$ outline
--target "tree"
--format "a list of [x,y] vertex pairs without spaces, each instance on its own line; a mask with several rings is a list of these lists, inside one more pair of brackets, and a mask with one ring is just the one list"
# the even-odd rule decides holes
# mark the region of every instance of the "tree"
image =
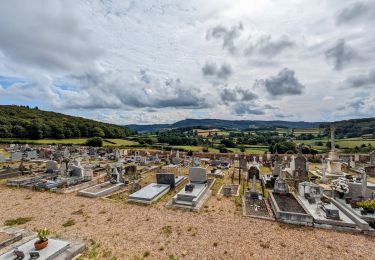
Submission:
[[95,137],[91,138],[86,141],[86,145],[88,146],[97,147],[102,147],[103,145],[103,139],[100,137]]
[[92,136],[97,137],[105,137],[105,134],[102,128],[98,127],[94,127],[92,131]]

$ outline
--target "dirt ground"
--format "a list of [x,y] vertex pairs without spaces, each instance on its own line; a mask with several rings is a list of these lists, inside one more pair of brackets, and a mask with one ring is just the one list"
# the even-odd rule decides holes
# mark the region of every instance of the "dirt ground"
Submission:
[[[18,227],[34,230],[45,227],[49,228],[53,234],[61,238],[80,239],[86,240],[89,247],[83,258],[98,259],[280,259],[375,259],[375,237],[288,225],[262,220],[258,220],[243,216],[232,198],[224,198],[217,196],[212,196],[205,207],[198,213],[167,209],[164,206],[174,193],[172,193],[152,206],[143,206],[100,199],[92,199],[79,197],[74,194],[57,194],[46,192],[35,192],[30,190],[10,188],[0,185],[0,226],[7,220],[22,217],[32,217],[31,221]],[[70,224],[64,226],[70,219]]]

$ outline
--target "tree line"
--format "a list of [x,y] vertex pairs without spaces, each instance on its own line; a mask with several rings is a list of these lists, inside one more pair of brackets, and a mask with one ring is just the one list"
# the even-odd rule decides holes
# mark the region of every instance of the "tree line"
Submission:
[[38,107],[31,108],[27,106],[18,106],[12,105],[10,106],[0,106],[0,138],[19,138],[34,139],[51,138],[56,139],[88,137],[121,138],[132,134],[132,131],[124,127],[100,122],[79,117],[70,116],[58,113],[39,110]]

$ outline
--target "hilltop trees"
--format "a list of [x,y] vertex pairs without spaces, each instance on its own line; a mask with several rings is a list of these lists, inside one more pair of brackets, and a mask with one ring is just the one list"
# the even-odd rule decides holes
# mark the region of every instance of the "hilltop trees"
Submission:
[[25,138],[32,139],[51,138],[56,139],[71,138],[88,137],[117,138],[121,138],[132,134],[132,131],[127,128],[115,125],[99,122],[92,120],[51,112],[42,111],[37,108],[30,108],[22,106],[0,106],[0,138]]

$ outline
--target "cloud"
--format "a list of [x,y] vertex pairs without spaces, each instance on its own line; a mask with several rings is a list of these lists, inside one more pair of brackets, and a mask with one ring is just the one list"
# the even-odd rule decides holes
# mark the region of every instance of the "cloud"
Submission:
[[335,71],[336,70],[341,70],[355,58],[358,57],[356,53],[351,47],[347,45],[344,39],[341,39],[337,41],[337,43],[333,47],[329,49],[325,52],[325,56],[327,60],[333,63]]
[[264,87],[270,95],[274,97],[290,95],[301,95],[305,87],[299,81],[295,76],[295,71],[285,68],[279,72],[276,76],[273,76],[267,79],[256,80],[256,86]]
[[250,90],[237,87],[233,89],[231,89],[227,87],[226,87],[221,91],[220,95],[221,99],[224,103],[242,101],[252,101],[258,99],[258,95],[257,95],[253,92]]
[[231,28],[227,28],[221,25],[219,25],[209,29],[206,34],[206,39],[209,40],[214,39],[222,41],[222,47],[231,53],[235,53],[237,49],[237,48],[234,43],[234,40],[238,38],[240,34],[243,29],[243,25],[241,21],[237,26],[232,26]]
[[231,76],[233,72],[230,64],[224,63],[220,66],[216,66],[218,65],[215,63],[206,62],[204,66],[202,68],[202,72],[204,76],[213,76],[219,79],[225,80],[230,76]]
[[336,23],[337,25],[341,25],[347,23],[349,23],[354,20],[362,16],[367,12],[369,11],[369,7],[363,2],[356,2],[350,4],[340,11],[336,17]]
[[348,86],[354,88],[358,88],[371,86],[375,86],[375,69],[371,69],[368,74],[364,74],[347,78],[346,81],[345,81]]
[[264,115],[265,113],[263,110],[251,103],[246,103],[241,102],[234,104],[232,108],[235,114],[240,115],[250,114],[255,115]]
[[46,70],[80,71],[94,63],[95,59],[102,55],[104,50],[94,43],[92,36],[92,32],[83,25],[71,1],[64,1],[57,3],[54,1],[44,1],[26,2],[19,0],[2,2],[0,6],[0,48],[6,57],[24,66],[28,66],[42,68]]
[[148,70],[146,69],[141,69],[140,72],[140,80],[147,84],[149,84],[151,81],[151,77],[147,74]]
[[268,36],[263,36],[256,41],[255,43],[251,43],[249,47],[245,50],[245,55],[259,54],[260,55],[270,58],[276,56],[285,50],[294,46],[295,44],[294,42],[290,40],[287,36],[280,37],[279,39],[273,40],[271,35],[266,35]]
[[[61,103],[64,108],[75,109],[81,109],[105,108],[118,109],[127,107],[136,108],[164,108],[168,107],[181,108],[193,108],[197,109],[202,108],[210,106],[209,105],[199,89],[185,84],[179,78],[166,80],[150,78],[145,82],[143,78],[130,80],[126,77],[116,73],[103,73],[96,71],[90,71],[92,72],[76,76],[71,76],[74,80],[70,84],[78,86],[72,90],[59,89],[60,101],[55,104]],[[112,90],[109,93],[108,89]]]

